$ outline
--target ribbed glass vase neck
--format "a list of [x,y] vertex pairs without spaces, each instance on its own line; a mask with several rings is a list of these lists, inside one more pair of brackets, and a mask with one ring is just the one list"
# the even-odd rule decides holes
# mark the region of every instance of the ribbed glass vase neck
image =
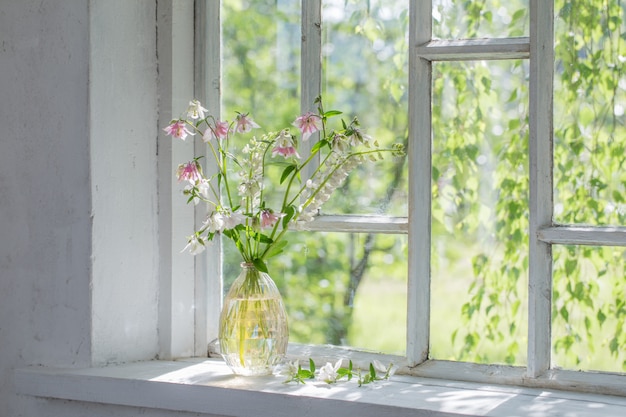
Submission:
[[263,292],[262,287],[266,286],[266,281],[271,278],[266,274],[262,272],[252,263],[247,262],[243,262],[239,265],[241,266],[241,271],[238,279],[243,281],[242,285],[247,292]]

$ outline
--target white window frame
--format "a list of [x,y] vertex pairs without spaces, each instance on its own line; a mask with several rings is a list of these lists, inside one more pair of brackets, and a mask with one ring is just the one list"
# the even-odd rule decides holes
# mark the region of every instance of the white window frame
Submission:
[[[564,389],[626,396],[626,376],[617,374],[551,370],[552,245],[605,245],[626,246],[626,227],[585,227],[556,225],[553,221],[553,135],[554,1],[530,0],[530,37],[466,40],[432,40],[432,0],[409,0],[409,144],[409,217],[366,216],[319,216],[310,226],[310,230],[367,233],[408,234],[407,346],[405,358],[399,358],[403,372],[410,375],[480,382]],[[431,142],[432,62],[441,61],[500,60],[505,59],[529,59],[529,128],[530,210],[528,352],[527,367],[516,367],[429,360],[430,304],[431,190],[432,146]],[[213,110],[220,109],[221,79],[220,1],[196,1],[195,96]],[[222,295],[221,272],[222,247],[217,242],[208,249],[205,257],[196,257],[195,270],[195,352],[200,353],[206,349],[206,343],[217,337],[217,327]],[[321,8],[322,0],[302,0],[302,54],[301,111],[307,111],[321,91]],[[290,346],[290,354],[325,357],[337,355],[337,349]],[[340,350],[342,357],[371,359],[374,355]],[[204,154],[204,145],[196,144],[195,154]],[[200,211],[196,215],[197,225],[203,220]]]

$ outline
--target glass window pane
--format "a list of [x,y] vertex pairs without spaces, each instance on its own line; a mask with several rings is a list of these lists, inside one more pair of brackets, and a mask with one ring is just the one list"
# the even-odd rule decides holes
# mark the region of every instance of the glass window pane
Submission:
[[223,62],[223,118],[232,121],[236,112],[249,113],[265,132],[276,131],[289,126],[299,114],[300,104],[299,95],[300,73],[300,62],[301,12],[299,0],[267,0],[250,2],[234,0],[222,2]]
[[[362,128],[383,147],[398,143],[406,143],[408,132],[407,105],[408,57],[407,37],[408,31],[408,0],[377,0],[366,2],[359,1],[325,0],[323,4],[323,97],[327,109],[337,109],[346,113],[342,116],[348,123],[355,115],[359,118]],[[386,214],[407,216],[406,180],[407,176],[406,158],[396,160],[386,156],[384,161],[379,161],[374,164],[361,164],[345,183],[340,191],[334,194],[322,209],[328,214]]]
[[626,41],[623,35],[626,31],[626,3],[618,0],[585,0],[574,3],[560,0],[556,2],[555,45],[556,60],[555,65],[554,136],[555,221],[567,224],[626,225],[626,116]]
[[588,370],[618,372],[626,372],[626,249],[618,247],[557,246],[553,247],[554,265],[552,332],[553,366],[573,370]]
[[[270,274],[277,284],[284,298],[289,318],[290,342],[310,344],[329,344],[346,346],[392,354],[404,354],[406,338],[407,237],[398,235],[298,232],[291,232],[288,237],[289,243],[283,255],[267,260]],[[228,241],[225,247],[224,273],[227,289],[239,272],[239,256]]]
[[433,67],[433,166],[431,316],[431,358],[482,363],[503,363],[520,365],[526,362],[528,259],[528,137],[527,114],[528,110],[527,61],[436,62]]
[[433,0],[433,39],[459,39],[493,37],[516,37],[529,36],[528,0],[497,0],[475,1],[445,0]]

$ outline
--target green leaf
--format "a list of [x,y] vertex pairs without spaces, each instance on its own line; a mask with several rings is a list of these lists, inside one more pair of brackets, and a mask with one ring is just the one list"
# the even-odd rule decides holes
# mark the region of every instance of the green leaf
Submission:
[[521,301],[518,299],[513,302],[511,309],[511,315],[513,316],[517,315],[517,313],[521,304]]
[[574,294],[573,294],[575,298],[579,300],[583,300],[588,295],[584,285],[582,282],[577,282],[575,287]]
[[329,144],[328,140],[322,139],[319,141],[312,147],[311,152],[312,154],[317,152],[324,146],[330,145]]
[[293,205],[289,206],[285,209],[285,215],[282,220],[283,228],[283,229],[287,228],[289,221],[294,217],[297,212],[297,208]]
[[252,260],[252,262],[257,269],[261,272],[267,273],[269,272],[267,267],[264,261],[258,258],[256,258]]
[[432,175],[433,181],[438,181],[441,175],[439,170],[438,168],[433,166],[432,171]]
[[313,379],[314,377],[313,373],[308,370],[302,369],[300,368],[298,371],[298,376],[301,381],[300,382],[304,383],[303,379]]
[[270,258],[275,256],[283,252],[283,249],[288,245],[288,241],[286,240],[280,240],[280,241],[272,245],[266,254],[265,253],[265,258]]
[[451,343],[454,344],[459,329],[456,329],[452,332],[451,337]]
[[270,244],[274,242],[271,238],[263,234],[259,233],[255,233],[253,236],[254,240],[258,241],[258,242],[266,244]]
[[314,374],[315,372],[315,365],[314,361],[310,358],[309,359],[309,364],[311,373]]
[[512,21],[515,21],[520,19],[525,16],[526,12],[526,9],[520,9],[515,12],[514,13],[512,17]]
[[288,166],[287,166],[283,172],[280,179],[280,184],[282,184],[289,176],[293,171],[297,169],[297,165],[293,164]]
[[481,83],[482,83],[486,90],[486,91],[490,91],[491,89],[491,79],[487,77],[482,77],[481,79]]
[[344,113],[340,112],[342,111],[334,110],[328,110],[330,111],[326,111],[323,115],[323,117],[329,118],[330,117],[336,116]]
[[565,271],[568,276],[572,275],[575,270],[577,266],[578,262],[576,259],[567,259],[565,262]]

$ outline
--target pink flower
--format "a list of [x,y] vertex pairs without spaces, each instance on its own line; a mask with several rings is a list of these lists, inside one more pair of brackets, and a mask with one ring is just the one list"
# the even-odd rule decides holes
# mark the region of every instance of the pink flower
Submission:
[[275,147],[272,152],[272,155],[275,156],[276,154],[280,154],[286,158],[293,156],[297,157],[295,158],[300,158],[300,157],[298,153],[294,147]]
[[197,161],[191,161],[187,163],[178,165],[177,174],[178,181],[186,180],[192,184],[195,184],[203,179],[199,169]]
[[248,132],[253,128],[259,128],[260,126],[252,120],[253,119],[247,115],[249,114],[238,114],[236,118],[236,131],[240,133],[244,133]]
[[229,131],[229,123],[224,121],[217,121],[215,126],[210,126],[204,131],[203,138],[204,142],[207,142],[212,139],[226,139],[228,135]]
[[185,140],[188,135],[194,135],[194,133],[190,132],[187,128],[185,121],[181,120],[173,122],[168,126],[163,129],[167,134],[175,138],[179,138]]
[[286,158],[289,157],[294,156],[297,158],[301,158],[295,147],[292,137],[287,129],[283,129],[280,133],[276,140],[276,144],[272,151],[272,156],[279,154]]
[[303,140],[307,140],[311,135],[313,133],[321,130],[323,126],[321,117],[311,112],[308,112],[298,117],[297,117],[293,124],[295,126],[301,131]]
[[279,219],[280,219],[286,215],[283,213],[278,214],[274,214],[271,210],[265,209],[260,212],[260,224],[262,228],[266,228],[273,227]]

